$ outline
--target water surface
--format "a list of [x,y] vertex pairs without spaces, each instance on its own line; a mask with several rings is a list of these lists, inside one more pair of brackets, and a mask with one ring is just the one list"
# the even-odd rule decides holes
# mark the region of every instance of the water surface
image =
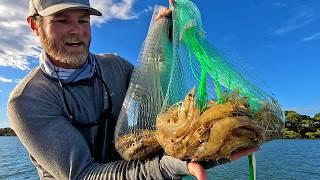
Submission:
[[[262,146],[260,151],[256,153],[257,167],[257,179],[270,179],[283,180],[287,179],[298,180],[302,180],[306,179],[311,180],[320,180],[320,140],[275,140],[262,145]],[[17,137],[0,137],[0,180],[39,179],[37,175],[35,167],[32,164],[28,156],[26,151]],[[220,180],[231,179],[248,179],[248,162],[247,158],[241,158],[243,159],[227,164],[218,166],[208,170],[207,171],[209,179],[216,179]],[[191,178],[183,178],[187,180]]]

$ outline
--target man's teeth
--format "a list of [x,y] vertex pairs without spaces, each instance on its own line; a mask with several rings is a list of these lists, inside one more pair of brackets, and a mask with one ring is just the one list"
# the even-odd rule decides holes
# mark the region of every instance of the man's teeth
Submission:
[[66,42],[65,44],[68,46],[80,46],[81,44],[81,42]]

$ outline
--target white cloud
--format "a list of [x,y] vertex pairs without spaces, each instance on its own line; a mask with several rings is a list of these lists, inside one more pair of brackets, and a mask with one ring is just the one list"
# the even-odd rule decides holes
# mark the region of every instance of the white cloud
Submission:
[[315,8],[313,4],[300,4],[290,9],[292,10],[288,12],[294,12],[285,19],[287,19],[284,23],[273,30],[271,34],[274,35],[280,36],[285,35],[293,31],[297,30],[302,29],[309,25],[315,21],[318,13],[317,7],[316,6]]
[[149,11],[153,11],[153,7],[149,5],[146,10]]
[[302,41],[309,41],[320,38],[320,32],[313,34],[302,39]]
[[7,83],[11,83],[14,81],[12,79],[8,79],[4,77],[0,76],[0,82]]
[[92,7],[93,7],[100,11],[103,15],[102,17],[92,17],[92,22],[97,24],[99,25],[110,20],[115,19],[125,20],[136,19],[138,18],[138,14],[134,13],[132,10],[135,0],[123,0],[119,2],[114,2],[114,0],[91,0],[90,2]]
[[[0,3],[0,58],[0,66],[7,66],[24,70],[29,70],[29,63],[27,60],[26,56],[35,57],[39,52],[38,47],[39,45],[35,38],[29,29],[26,22],[25,18],[27,14],[28,1],[24,0],[13,1],[9,0],[1,0]],[[10,9],[10,11],[7,10]]]
[[300,29],[311,23],[311,21],[305,21],[307,22],[297,23],[290,23],[272,32],[273,35],[284,35],[294,30]]
[[283,2],[274,2],[270,5],[273,7],[286,7],[287,5]]
[[15,83],[19,83],[22,79],[15,79],[14,81]]
[[226,43],[227,43],[235,39],[235,36],[233,35],[230,35],[223,37],[223,42]]
[[[6,66],[23,70],[30,70],[30,57],[37,57],[41,50],[40,45],[35,35],[31,32],[26,21],[26,17],[28,13],[28,0],[1,0],[0,5],[0,66]],[[103,13],[103,17],[93,17],[92,22],[99,25],[108,21],[115,19],[125,20],[134,19],[138,18],[139,14],[134,13],[132,10],[135,0],[124,0],[120,1],[110,0],[91,0],[91,5]],[[150,7],[146,8],[150,10]]]

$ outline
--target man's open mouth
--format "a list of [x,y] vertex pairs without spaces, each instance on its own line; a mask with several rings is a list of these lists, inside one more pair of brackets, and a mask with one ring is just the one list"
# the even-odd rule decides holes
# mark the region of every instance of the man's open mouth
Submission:
[[83,43],[81,42],[65,42],[64,44],[68,46],[75,47],[77,47],[83,45]]

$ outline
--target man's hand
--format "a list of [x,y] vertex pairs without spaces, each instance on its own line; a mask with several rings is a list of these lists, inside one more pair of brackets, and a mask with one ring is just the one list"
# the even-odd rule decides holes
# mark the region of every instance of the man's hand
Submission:
[[259,145],[258,147],[254,147],[241,150],[234,152],[230,155],[230,161],[234,161],[239,159],[245,156],[247,156],[251,154],[260,150],[260,149]]
[[[164,17],[170,16],[172,12],[169,8],[164,8],[163,10],[159,12],[155,19],[158,20]],[[173,0],[169,0],[169,4],[172,4],[170,5],[175,6],[175,1]]]
[[170,16],[172,12],[169,8],[165,8],[161,10],[157,15],[155,19],[158,20],[164,17]]
[[189,162],[187,165],[189,171],[191,175],[196,177],[199,180],[207,180],[207,177],[206,172],[204,168],[201,164],[194,162]]
[[[207,176],[205,170],[205,169],[201,164],[194,162],[189,162],[187,165],[189,171],[191,175],[195,176],[198,180],[207,180]],[[261,147],[251,147],[253,148],[249,148],[241,150],[234,152],[230,155],[230,161],[234,161],[239,159],[245,156],[247,156],[261,149],[259,148]]]

